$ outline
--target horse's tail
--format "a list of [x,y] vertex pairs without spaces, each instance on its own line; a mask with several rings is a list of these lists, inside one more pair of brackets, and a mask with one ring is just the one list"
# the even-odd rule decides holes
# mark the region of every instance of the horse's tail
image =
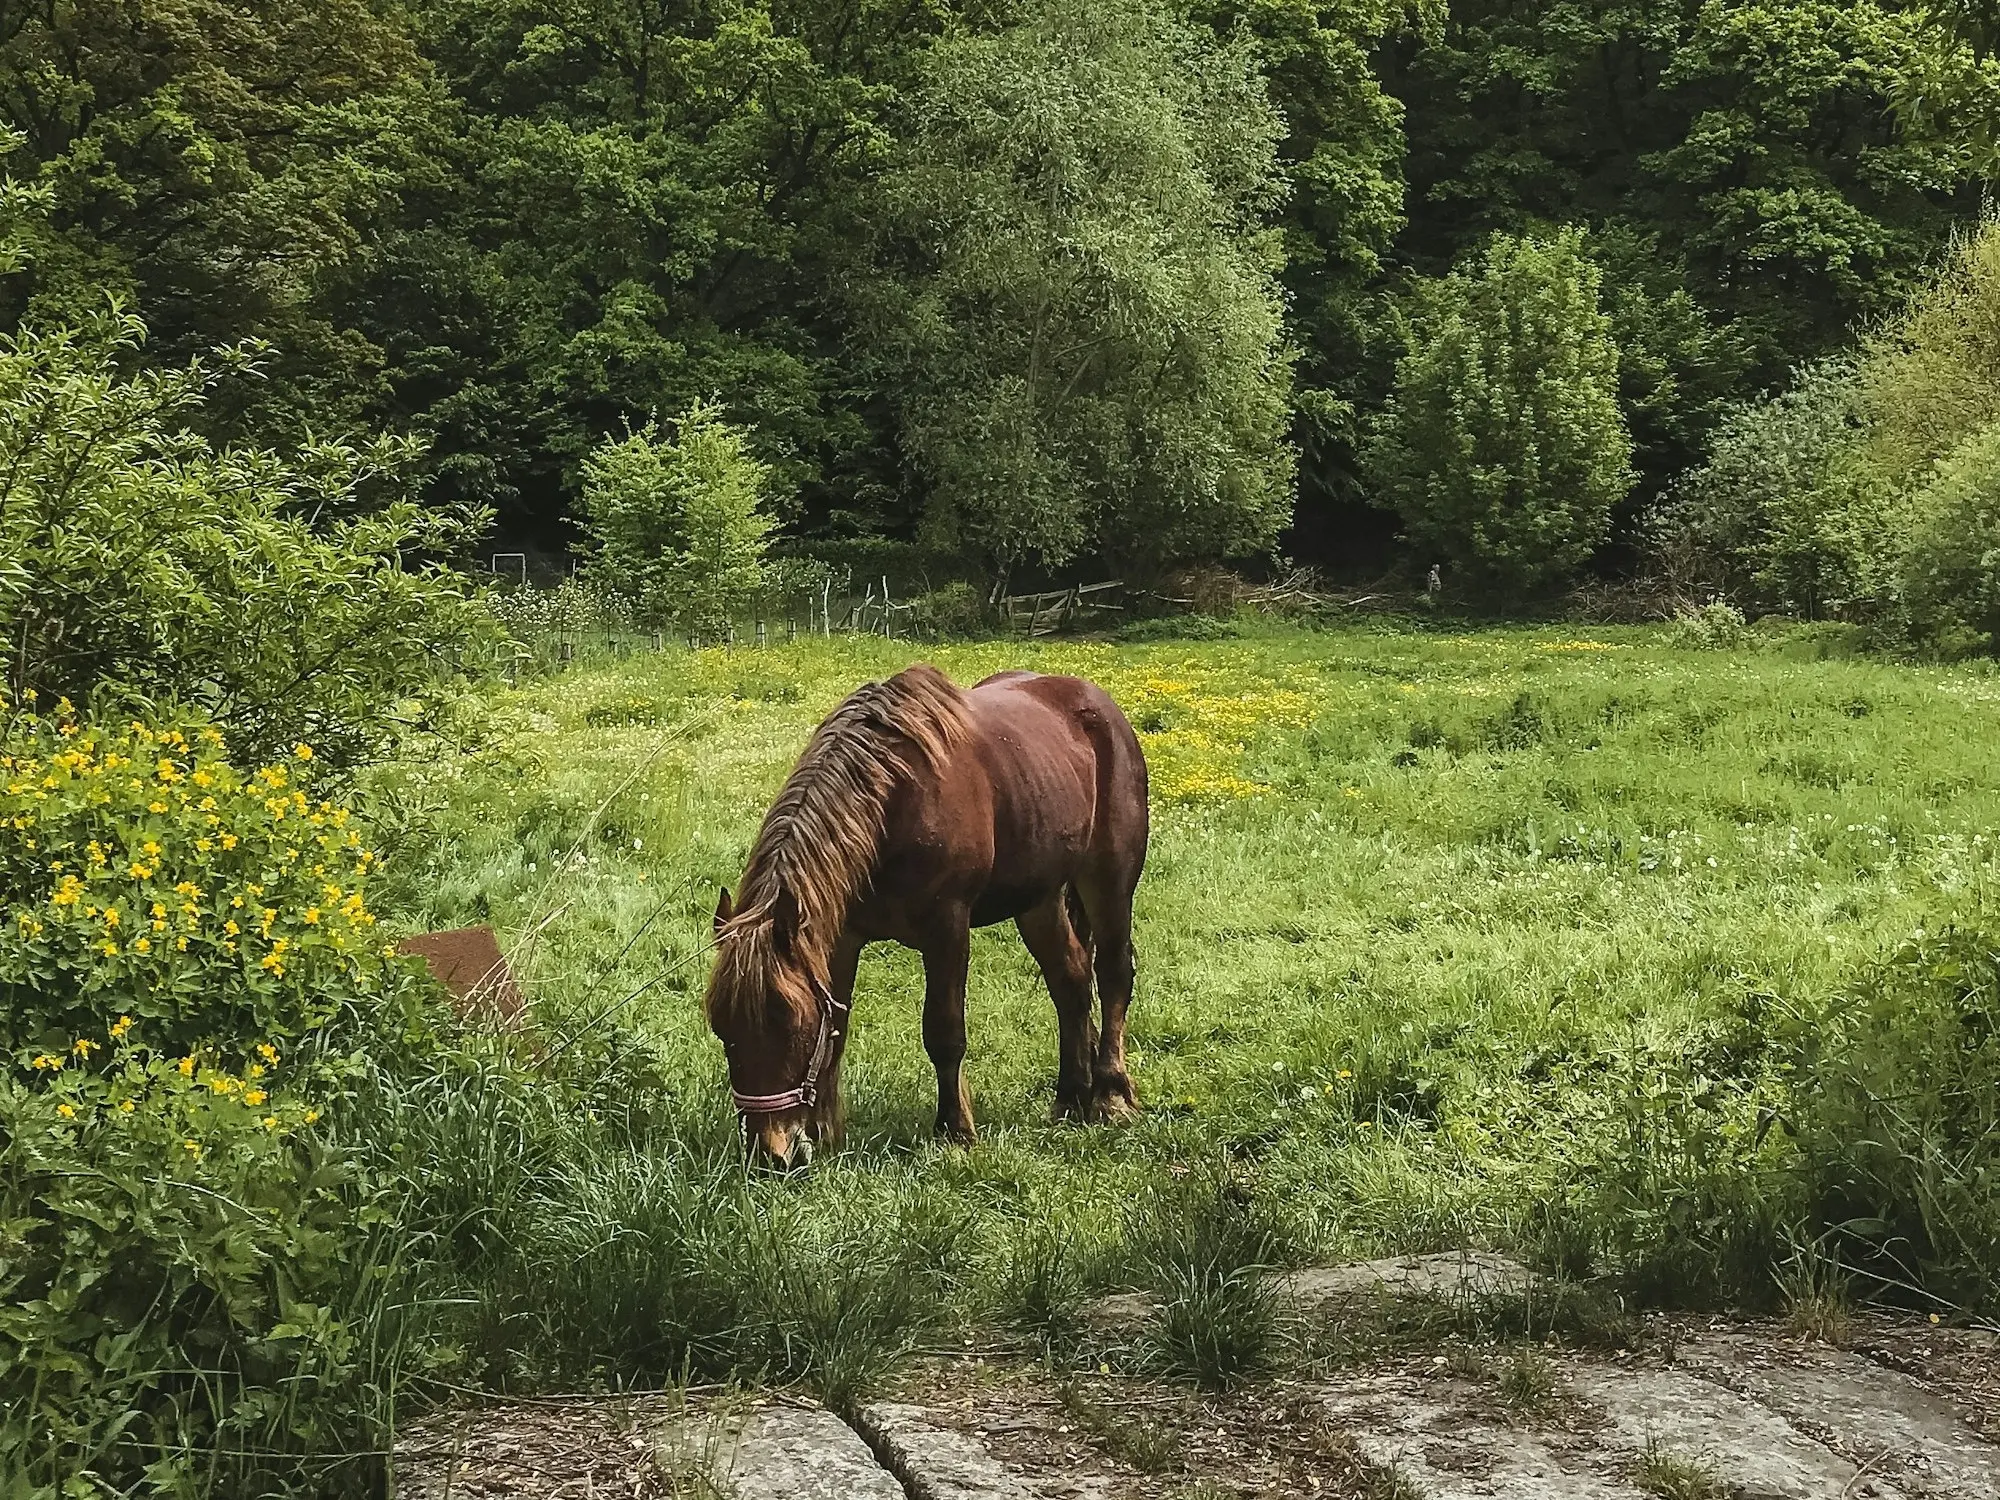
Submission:
[[1066,887],[1065,896],[1068,917],[1073,930],[1087,952],[1094,952],[1094,940],[1089,919],[1083,903],[1074,884]]

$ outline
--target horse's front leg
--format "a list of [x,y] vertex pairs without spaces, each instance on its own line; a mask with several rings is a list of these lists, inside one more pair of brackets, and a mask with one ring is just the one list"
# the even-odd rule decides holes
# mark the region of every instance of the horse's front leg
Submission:
[[829,963],[828,985],[839,1014],[845,1017],[840,1033],[833,1042],[828,1065],[819,1082],[819,1098],[808,1126],[814,1142],[832,1149],[840,1147],[844,1140],[845,1112],[841,1081],[841,1070],[852,1024],[851,1005],[862,944],[850,934],[844,934],[833,950]]
[[966,1049],[966,995],[969,958],[969,913],[962,910],[950,913],[921,950],[926,970],[926,992],[923,1019],[923,1043],[937,1073],[938,1091],[937,1134],[968,1144],[977,1136],[962,1067]]

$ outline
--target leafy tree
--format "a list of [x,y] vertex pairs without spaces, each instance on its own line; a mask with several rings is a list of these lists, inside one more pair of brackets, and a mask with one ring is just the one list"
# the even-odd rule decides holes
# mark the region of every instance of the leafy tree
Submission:
[[930,0],[591,0],[419,0],[412,24],[453,102],[404,196],[405,213],[367,274],[342,285],[355,325],[384,350],[388,425],[410,425],[429,435],[436,493],[493,506],[512,530],[560,544],[586,456],[603,436],[712,395],[753,424],[759,456],[780,472],[787,501],[810,482],[823,508],[876,485],[854,363],[825,312],[829,249],[846,243],[864,179],[886,152],[885,120],[902,60],[936,25]]
[[701,633],[719,632],[765,583],[764,548],[773,522],[764,507],[771,488],[771,469],[750,455],[747,433],[723,420],[716,405],[696,402],[681,415],[670,439],[653,423],[619,441],[605,441],[585,461],[580,499],[591,550],[590,572],[634,600],[638,619]]
[[0,7],[0,124],[23,138],[16,172],[49,190],[52,215],[35,235],[33,271],[0,293],[0,327],[30,317],[42,327],[101,313],[107,291],[147,318],[156,356],[171,364],[250,335],[271,344],[261,379],[212,392],[199,415],[212,426],[287,438],[354,426],[371,395],[377,352],[329,310],[325,293],[334,272],[364,262],[413,158],[411,123],[428,113],[421,61],[391,11],[368,0],[77,0]]
[[1176,557],[1249,553],[1270,545],[1288,515],[1293,456],[1284,441],[1290,382],[1275,274],[1280,247],[1262,222],[1278,196],[1273,150],[1280,132],[1247,43],[1218,44],[1150,0],[1115,0],[1082,8],[1035,0],[999,31],[959,28],[926,53],[911,89],[900,157],[879,186],[873,258],[859,308],[903,447],[924,488],[924,525],[932,545],[1009,566],[1099,552],[1120,567],[1156,565]]
[[1481,257],[1420,294],[1412,321],[1410,349],[1398,367],[1394,394],[1376,423],[1368,457],[1384,499],[1398,508],[1416,547],[1449,559],[1475,587],[1494,594],[1545,587],[1586,561],[1603,537],[1612,508],[1631,487],[1631,442],[1617,403],[1618,351],[1599,300],[1600,279],[1579,231],[1565,230],[1546,240],[1496,235]]
[[1398,249],[1413,267],[1436,275],[1494,230],[1523,234],[1549,222],[1586,224],[1595,232],[1608,303],[1627,353],[1626,402],[1646,487],[1656,490],[1699,455],[1704,436],[1742,386],[1777,385],[1791,366],[1838,345],[1856,321],[1887,315],[1919,280],[1928,261],[1979,200],[1977,163],[1953,117],[1899,118],[1892,106],[1940,53],[1917,0],[1453,0],[1444,34],[1429,46],[1403,41],[1385,54],[1386,86],[1408,106],[1411,220]]
[[1405,213],[1403,106],[1382,84],[1373,55],[1386,39],[1401,33],[1413,18],[1432,33],[1443,25],[1445,0],[1208,0],[1191,8],[1225,40],[1244,33],[1254,40],[1258,64],[1285,129],[1276,151],[1287,190],[1274,218],[1286,253],[1281,277],[1288,296],[1288,337],[1299,346],[1298,383],[1301,519],[1310,529],[1323,505],[1355,495],[1356,408],[1376,404],[1385,394],[1393,362],[1394,282],[1385,274]]
[[0,336],[0,650],[10,697],[84,700],[99,690],[184,700],[214,718],[244,757],[280,756],[302,741],[336,765],[371,753],[389,732],[397,701],[452,668],[485,638],[488,615],[443,566],[413,561],[456,549],[478,518],[420,509],[393,494],[408,445],[312,443],[289,463],[266,452],[216,447],[187,431],[223,370],[254,371],[249,355],[127,377],[118,368],[139,355],[144,328],[129,315],[71,329]]

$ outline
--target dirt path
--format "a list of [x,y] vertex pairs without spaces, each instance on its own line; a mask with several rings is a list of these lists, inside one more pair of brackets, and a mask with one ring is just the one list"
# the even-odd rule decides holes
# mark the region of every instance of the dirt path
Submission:
[[[446,1416],[409,1439],[399,1461],[400,1494],[415,1500],[484,1496],[721,1496],[733,1500],[1410,1500],[1709,1500],[1727,1496],[1779,1500],[1996,1500],[2000,1486],[2000,1343],[1990,1334],[1878,1317],[1857,1317],[1836,1349],[1766,1323],[1650,1321],[1632,1348],[1577,1348],[1490,1337],[1451,1321],[1404,1323],[1391,1348],[1354,1345],[1334,1369],[1225,1396],[1105,1373],[1065,1375],[1015,1356],[968,1354],[919,1362],[881,1399],[843,1420],[810,1404],[625,1398],[513,1404]],[[1398,1309],[1475,1290],[1483,1297],[1527,1288],[1504,1263],[1439,1257],[1306,1274],[1298,1283],[1321,1298],[1309,1311],[1337,1323],[1364,1291],[1390,1292]],[[1129,1302],[1108,1308],[1116,1320],[1143,1313]]]

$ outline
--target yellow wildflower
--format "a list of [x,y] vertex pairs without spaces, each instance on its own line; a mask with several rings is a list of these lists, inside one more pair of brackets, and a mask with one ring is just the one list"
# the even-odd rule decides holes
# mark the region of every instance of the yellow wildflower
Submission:
[[54,1070],[64,1067],[63,1059],[48,1053],[44,1053],[35,1057],[32,1062],[32,1066],[39,1071]]
[[91,1052],[100,1049],[101,1044],[89,1038],[79,1038],[72,1045],[73,1052],[80,1057],[88,1058]]
[[320,907],[310,907],[303,913],[302,920],[306,925],[316,925],[320,919]]
[[128,1098],[120,1102],[119,1107],[121,1113],[129,1114],[134,1112],[135,1106],[134,1101]]
[[121,1014],[117,1020],[110,1028],[110,1036],[114,1039],[121,1039],[133,1029],[135,1022],[129,1014]]
[[132,946],[135,951],[142,954],[150,952],[151,945],[149,939],[142,935],[133,942]]
[[246,1105],[254,1106],[262,1104],[267,1096],[264,1090],[255,1088],[243,1091],[243,1099]]
[[57,1114],[66,1119],[75,1119],[76,1111],[73,1106],[66,1102],[57,1105]]
[[308,761],[312,758],[314,753],[309,745],[302,742],[295,745],[294,750],[295,757],[303,761]]
[[279,1054],[272,1044],[266,1042],[258,1045],[257,1052],[270,1064],[275,1066],[279,1060]]
[[149,804],[149,810],[156,814],[164,814],[169,810],[167,805],[164,801],[156,800]]
[[262,1121],[263,1124],[267,1130],[275,1131],[279,1121],[273,1116],[265,1116]]

